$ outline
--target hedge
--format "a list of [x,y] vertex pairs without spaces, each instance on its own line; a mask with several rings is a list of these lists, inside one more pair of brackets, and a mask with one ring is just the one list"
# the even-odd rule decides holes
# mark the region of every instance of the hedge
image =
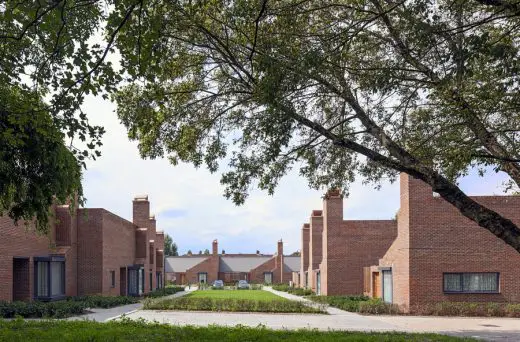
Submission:
[[112,296],[90,295],[85,296],[80,296],[68,297],[66,301],[75,302],[81,302],[85,303],[86,307],[91,308],[110,308],[118,306],[136,303],[140,300],[136,297],[126,296]]
[[276,284],[271,286],[274,290],[286,292],[299,296],[308,296],[313,294],[313,291],[309,289],[300,288],[292,287],[287,284]]
[[333,307],[339,308],[339,309],[351,312],[359,312],[359,306],[361,302],[368,301],[370,297],[362,296],[310,296],[309,299],[315,302],[320,303],[327,304]]
[[219,311],[242,312],[267,312],[290,313],[326,313],[322,307],[317,308],[308,306],[301,302],[282,300],[271,300],[267,301],[243,299],[225,299],[198,297],[180,297],[171,299],[146,301],[144,305],[144,309],[161,310],[175,310],[198,311]]
[[420,305],[421,306],[415,306],[410,309],[412,313],[418,315],[450,316],[500,317],[513,317],[520,318],[520,304],[502,303],[483,303],[461,302],[440,302],[440,303]]
[[22,302],[18,301],[12,302],[6,302],[2,301],[0,304],[0,317],[7,318],[12,318],[19,316],[26,318],[63,318],[81,314],[84,313],[87,306],[85,302],[64,301],[50,302],[39,302],[35,301],[31,302]]
[[176,293],[184,291],[184,287],[180,286],[167,286],[167,287],[153,291],[144,295],[145,298],[154,298],[166,296],[175,294]]

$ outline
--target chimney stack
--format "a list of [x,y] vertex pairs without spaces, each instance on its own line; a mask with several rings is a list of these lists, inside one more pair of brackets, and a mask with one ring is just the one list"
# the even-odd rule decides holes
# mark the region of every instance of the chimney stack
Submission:
[[212,253],[214,256],[218,255],[218,242],[216,238],[214,241],[213,239],[212,248]]
[[277,249],[277,254],[279,255],[283,255],[283,242],[281,238],[278,242]]

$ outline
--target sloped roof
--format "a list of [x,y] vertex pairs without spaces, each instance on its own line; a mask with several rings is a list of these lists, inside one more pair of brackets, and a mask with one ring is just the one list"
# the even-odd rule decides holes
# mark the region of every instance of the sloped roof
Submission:
[[285,256],[284,259],[284,271],[287,272],[299,272],[300,270],[300,265],[301,261],[300,256]]
[[272,258],[272,256],[259,256],[256,255],[252,256],[221,256],[219,266],[220,272],[248,272],[252,269],[257,267]]
[[203,261],[208,258],[205,256],[182,256],[178,257],[165,257],[165,273],[182,272],[186,272],[187,269],[189,269]]

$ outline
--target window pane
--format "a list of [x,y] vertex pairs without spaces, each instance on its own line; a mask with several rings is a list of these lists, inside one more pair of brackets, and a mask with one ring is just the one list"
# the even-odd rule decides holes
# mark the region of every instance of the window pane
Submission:
[[44,297],[49,296],[48,281],[48,271],[49,263],[47,262],[38,262],[36,263],[37,271],[37,296],[40,297]]
[[452,292],[458,292],[462,291],[461,276],[460,274],[444,274],[444,291]]
[[463,275],[464,292],[498,292],[497,274],[495,273],[467,273]]
[[51,262],[51,295],[53,296],[60,295],[64,295],[64,262]]

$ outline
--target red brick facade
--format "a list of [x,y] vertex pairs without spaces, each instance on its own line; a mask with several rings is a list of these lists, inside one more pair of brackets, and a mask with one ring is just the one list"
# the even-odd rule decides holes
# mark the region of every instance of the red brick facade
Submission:
[[[198,283],[200,279],[199,274],[205,274],[206,278],[206,282],[210,284],[216,280],[222,280],[225,282],[235,282],[243,279],[255,283],[264,283],[266,273],[272,273],[272,283],[288,283],[292,280],[293,272],[300,269],[299,262],[296,269],[291,268],[286,262],[286,258],[300,258],[283,256],[283,243],[280,239],[277,244],[277,253],[273,255],[255,254],[218,254],[218,243],[215,239],[212,244],[212,254],[207,256],[201,255],[197,255],[174,257],[166,258],[174,263],[189,265],[186,269],[166,271],[166,275],[168,280],[176,284],[187,284]],[[241,262],[246,265],[254,265],[250,268],[246,269],[242,268],[235,270],[223,270],[221,264],[223,258],[241,259]],[[197,261],[190,263],[189,259]],[[255,258],[255,262],[250,260]]]
[[[463,216],[455,208],[438,196],[434,196],[430,187],[421,181],[402,174],[401,178],[400,207],[396,220],[343,220],[343,199],[338,191],[329,191],[324,198],[323,214],[322,261],[318,268],[313,265],[313,277],[317,278],[319,273],[319,287],[323,295],[346,295],[367,294],[397,304],[406,311],[413,311],[415,306],[445,301],[488,302],[520,302],[520,254],[489,232]],[[480,196],[472,198],[520,225],[520,196]],[[313,264],[313,253],[305,253],[307,246],[302,245],[302,265],[306,263]],[[300,273],[300,286],[305,275]],[[318,285],[315,279],[315,284],[308,284],[315,289]],[[471,290],[483,285],[484,290]],[[313,248],[309,240],[309,251]],[[445,279],[452,279],[452,285]],[[302,238],[303,245],[307,239]],[[302,229],[302,237],[306,235]]]
[[[0,296],[0,300],[59,299],[68,296],[92,294],[113,295],[128,295],[129,269],[136,268],[136,275],[141,271],[142,293],[157,288],[164,274],[163,256],[164,244],[164,236],[162,232],[155,232],[155,219],[150,217],[148,199],[143,197],[134,199],[134,214],[133,223],[117,216],[103,209],[82,209],[70,210],[68,206],[53,206],[51,210],[56,219],[51,225],[48,236],[40,236],[34,232],[34,225],[21,223],[16,227],[8,217],[0,217]],[[143,252],[143,244],[145,248],[143,255],[138,255],[137,250]],[[143,233],[146,240],[138,242]],[[48,295],[42,296],[42,291]],[[45,268],[47,264],[50,271]],[[58,271],[52,268],[57,267]]]
[[[380,269],[391,270],[393,290],[392,301],[406,310],[411,310],[418,305],[446,301],[487,302],[520,302],[520,254],[489,232],[463,216],[452,206],[441,198],[433,195],[431,188],[421,181],[401,174],[401,207],[398,217],[398,236],[394,243],[378,264]],[[498,273],[498,293],[446,293],[443,286],[443,278],[446,273]],[[520,196],[477,196],[472,199],[498,212],[520,225]]]

